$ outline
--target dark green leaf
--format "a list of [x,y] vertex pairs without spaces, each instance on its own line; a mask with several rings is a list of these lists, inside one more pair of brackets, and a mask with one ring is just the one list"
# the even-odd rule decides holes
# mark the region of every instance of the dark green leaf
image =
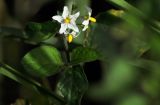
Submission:
[[[117,38],[123,39],[122,40],[126,38],[126,36],[127,36],[125,31],[123,31],[123,27],[121,27],[122,20],[120,18],[110,14],[109,12],[104,12],[102,13],[101,13],[96,17],[97,21],[93,26],[93,27],[89,35],[89,43],[90,47],[94,48],[95,49],[99,52],[106,58],[108,59],[109,57],[113,58],[116,52],[117,54],[117,51],[115,51],[117,46],[116,43],[117,45]],[[116,37],[116,39],[113,38]]]
[[52,75],[56,73],[60,70],[60,68],[63,64],[60,53],[59,52],[57,49],[51,46],[43,46],[36,48],[31,51],[25,55],[23,59],[22,58],[22,63],[25,69],[30,73],[40,77],[48,76]]
[[75,67],[65,70],[60,79],[58,82],[57,87],[57,93],[65,99],[67,103],[67,105],[80,105],[81,99],[86,90],[87,90],[88,86],[88,82],[86,77],[84,73],[82,68],[79,66],[75,66]]
[[43,41],[51,37],[51,36],[56,34],[58,29],[58,27],[57,23],[53,22],[38,23],[32,22],[30,23],[26,26],[25,30],[29,38],[27,39],[31,41],[39,42]]
[[101,58],[99,57],[101,57],[99,53],[93,49],[84,47],[80,47],[76,48],[72,51],[71,56],[71,63],[73,64],[77,64],[86,62],[90,62],[96,60]]
[[6,27],[0,27],[0,37],[13,37],[17,38],[26,39],[27,37],[24,31],[20,29],[16,28]]
[[41,84],[27,76],[23,74],[22,74],[16,70],[9,66],[5,64],[0,63],[0,74],[1,74],[21,84],[35,90],[35,89],[37,90],[42,94],[46,96],[49,96],[55,99],[55,101],[56,101],[60,102],[64,104],[64,100],[62,99],[54,93],[50,91],[49,91],[41,86]]
[[31,79],[25,79],[28,78],[24,75],[20,73],[11,67],[7,65],[3,64],[0,64],[0,74],[1,74],[19,83],[23,85],[28,86],[33,88],[34,87],[33,83],[34,84],[38,86],[39,86],[41,85],[37,82]]
[[124,0],[107,0],[105,1],[110,2],[115,5],[119,6],[119,7],[124,9],[127,10],[127,11],[135,16],[138,16],[139,18],[144,20],[150,28],[154,28],[154,30],[156,30],[159,34],[160,29],[160,25],[159,25],[157,20],[155,20],[148,18],[146,14],[145,14],[140,10],[133,6],[131,4]]
[[123,20],[119,17],[117,17],[113,15],[108,11],[106,12],[100,13],[96,18],[97,22],[96,23],[100,24],[104,24],[109,26],[115,24],[116,24],[122,21]]

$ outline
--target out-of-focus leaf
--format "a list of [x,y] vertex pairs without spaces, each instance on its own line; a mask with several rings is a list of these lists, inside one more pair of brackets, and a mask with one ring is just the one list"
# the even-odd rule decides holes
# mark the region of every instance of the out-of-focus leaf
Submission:
[[138,17],[133,15],[134,14],[127,13],[123,15],[122,18],[125,19],[123,20],[127,22],[129,27],[134,30],[139,31],[143,30],[144,29],[144,25],[142,20]]
[[69,8],[70,9],[74,10],[76,7],[79,12],[80,10],[80,15],[84,16],[87,15],[88,15],[88,13],[87,8],[89,4],[89,0],[82,0],[84,1],[80,0],[73,0],[75,1],[71,0],[67,0],[66,4],[67,2],[66,6],[67,4]]
[[156,58],[160,58],[160,54],[159,56],[160,52],[160,46],[159,48],[160,37],[155,35],[154,34],[154,38],[153,36],[151,40],[150,39],[152,48],[152,53],[154,54]]
[[[158,97],[160,95],[158,91],[159,91],[160,85],[159,86],[160,79],[159,79],[155,76],[156,77],[152,77],[146,78],[143,82],[143,90],[148,94],[153,97]],[[158,74],[158,76],[159,76],[159,75]]]
[[112,63],[110,71],[105,74],[108,76],[105,76],[106,78],[104,82],[107,93],[113,95],[118,93],[119,91],[120,93],[123,92],[126,88],[126,87],[130,86],[132,84],[133,80],[135,80],[136,75],[136,71],[127,63],[129,61],[122,59],[118,59],[113,62]]
[[24,31],[20,29],[8,27],[0,27],[0,37],[13,37],[17,38],[26,39],[27,37]]
[[[90,89],[89,96],[95,99],[101,99],[112,98],[119,95],[127,93],[129,90],[129,86],[133,85],[134,81],[136,80],[137,72],[129,65],[129,61],[123,58],[116,58],[115,60],[111,60],[109,64],[106,62],[103,63],[103,67],[105,70],[103,77],[104,77],[100,84],[96,85],[98,84],[95,85]],[[110,64],[112,65],[109,65]]]
[[81,100],[83,95],[87,89],[88,87],[88,82],[83,70],[80,66],[75,66],[75,67],[65,70],[62,75],[59,81],[58,80],[57,89],[57,93],[65,99],[67,103],[67,105],[80,105]]
[[114,4],[115,5],[119,6],[119,7],[131,12],[132,13],[139,16],[144,17],[144,14],[136,8],[127,2],[128,1],[122,0],[109,0],[106,2],[110,2]]
[[122,100],[117,104],[115,105],[148,105],[147,102],[146,98],[144,96],[137,94],[130,94],[132,95],[124,96]]
[[116,42],[112,39],[111,40],[111,36],[107,33],[109,33],[109,27],[103,24],[96,24],[90,34],[90,38],[89,43],[90,41],[90,46],[97,50],[99,52],[105,57],[110,57],[114,56],[115,52],[116,52],[115,50],[116,46]]
[[51,46],[41,46],[39,47],[34,49],[25,55],[23,59],[22,58],[22,63],[24,67],[30,74],[34,74],[35,76],[42,77],[48,76],[52,75],[56,73],[60,70],[60,68],[63,64],[60,53],[57,49]]
[[100,24],[104,24],[109,26],[115,24],[116,22],[116,24],[122,21],[122,19],[118,16],[113,15],[111,12],[111,9],[110,11],[104,12],[99,14],[96,18],[97,22],[96,23]]
[[84,1],[80,0],[75,0],[76,5],[78,8],[78,10],[82,13],[80,14],[84,16],[86,14],[86,10],[88,14],[87,6],[89,5],[89,0],[82,0]]
[[[94,48],[99,52],[105,57],[110,57],[114,56],[115,53],[117,53],[116,49],[117,45],[116,47],[117,42],[116,41],[112,35],[112,30],[112,29],[117,26],[114,26],[119,24],[123,21],[120,18],[110,14],[109,12],[103,12],[105,13],[100,13],[96,18],[97,20],[96,25],[95,23],[92,27],[92,29],[89,35],[89,45]],[[125,34],[127,34],[124,30],[118,29],[120,30],[113,31],[114,32],[115,32],[117,36],[121,38],[121,39],[126,37],[127,35]]]
[[[132,18],[124,21],[125,13],[120,17],[122,18],[109,14],[110,12],[109,10],[109,13],[107,12],[102,13],[97,16],[97,23],[95,24],[94,25],[89,35],[89,45],[94,48],[99,52],[105,57],[108,59],[113,59],[116,55],[120,55],[122,54],[126,56],[131,56],[138,57],[142,55],[150,48],[148,43],[147,42],[147,38],[143,35],[144,33],[147,34],[146,30],[145,32],[143,26],[141,23],[131,22],[130,24],[130,21],[132,21]],[[132,17],[135,18],[137,17]],[[115,12],[114,10],[113,12]]]
[[124,10],[118,10],[112,9],[108,11],[111,15],[113,15],[117,17],[121,17],[124,13]]
[[34,90],[36,89],[37,90],[42,94],[46,96],[50,96],[51,97],[57,101],[64,104],[64,100],[63,99],[52,92],[42,87],[41,84],[34,80],[29,77],[28,77],[25,75],[20,73],[11,67],[7,65],[0,63],[0,74],[1,74],[21,84],[30,88]]
[[56,34],[59,27],[57,23],[55,22],[48,21],[50,22],[40,23],[30,22],[26,27],[25,29],[26,33],[27,34],[29,38],[27,39],[30,41],[40,42],[45,40],[51,37],[51,36]]
[[[26,105],[26,101],[23,99],[17,99],[13,105]],[[27,105],[28,105],[28,104],[27,103]]]
[[122,0],[109,0],[106,2],[111,2],[111,3],[120,7],[121,8],[125,9],[126,10],[133,15],[139,18],[140,19],[141,19],[146,22],[149,27],[152,28],[153,28],[158,31],[160,30],[160,26],[157,24],[158,23],[154,21],[156,20],[148,18],[146,14],[145,14],[141,11],[127,2],[128,1]]
[[100,59],[101,56],[100,55],[96,50],[90,48],[82,47],[77,47],[79,48],[75,48],[71,53],[71,64],[77,64],[82,63],[89,62]]
[[12,68],[7,65],[2,65],[1,63],[0,67],[1,65],[0,70],[0,74],[1,74],[17,82],[26,86],[28,86],[33,87],[32,83],[27,83],[29,82],[23,79],[23,76],[19,75],[19,72],[17,75],[17,72]]

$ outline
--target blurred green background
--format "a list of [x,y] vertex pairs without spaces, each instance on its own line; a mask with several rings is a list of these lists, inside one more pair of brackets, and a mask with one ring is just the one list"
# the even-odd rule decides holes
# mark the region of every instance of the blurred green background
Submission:
[[[102,54],[103,56],[102,60],[84,64],[85,71],[90,85],[88,90],[82,100],[82,105],[160,105],[160,35],[160,0],[126,0],[127,2],[123,0],[79,0],[75,0],[78,7],[79,7],[82,12],[84,5],[90,5],[93,11],[93,15],[97,20],[97,24],[92,24],[88,38],[88,46],[94,48]],[[31,43],[26,43],[19,38],[9,36],[13,34],[19,34],[11,28],[23,30],[28,22],[38,22],[40,23],[52,20],[52,16],[57,14],[57,11],[62,11],[63,6],[72,0],[0,0],[0,61],[4,62],[11,66],[20,70],[23,72],[20,62],[23,56],[29,51],[38,46]],[[32,105],[44,105],[44,97],[34,92],[28,88],[22,86],[12,80],[0,75],[0,105],[9,105],[12,103],[16,103],[13,105],[25,105],[23,101],[27,101],[32,102]],[[83,32],[74,42],[73,45],[78,45],[83,43]],[[54,88],[56,75],[48,78],[53,86]],[[7,30],[1,30],[5,27],[12,29]]]

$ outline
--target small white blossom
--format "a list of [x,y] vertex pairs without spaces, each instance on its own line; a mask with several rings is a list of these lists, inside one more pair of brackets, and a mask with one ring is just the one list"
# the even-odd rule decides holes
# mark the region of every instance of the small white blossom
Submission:
[[71,29],[75,31],[75,32],[79,32],[79,30],[75,22],[78,17],[79,17],[80,13],[78,11],[76,14],[70,15],[70,13],[67,6],[64,6],[64,7],[63,11],[62,16],[58,15],[52,17],[52,19],[53,19],[59,22],[60,24],[61,22],[61,27],[59,31],[60,34],[66,33],[64,32],[68,29]]
[[89,7],[88,10],[88,16],[86,16],[84,21],[82,23],[84,26],[85,27],[81,30],[84,31],[88,28],[89,22],[89,21],[94,22],[96,22],[96,19],[92,17],[91,18],[92,11]]

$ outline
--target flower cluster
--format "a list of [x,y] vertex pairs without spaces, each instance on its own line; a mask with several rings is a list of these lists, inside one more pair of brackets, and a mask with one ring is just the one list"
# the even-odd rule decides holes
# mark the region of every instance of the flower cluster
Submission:
[[[60,34],[64,34],[66,37],[68,42],[71,43],[73,39],[74,38],[78,36],[80,31],[77,24],[76,23],[77,18],[80,16],[80,12],[78,12],[72,15],[71,14],[67,6],[64,6],[64,7],[63,11],[62,16],[58,15],[52,17],[52,19],[56,20],[57,21],[61,24],[61,27],[59,31]],[[90,21],[92,22],[96,22],[96,19],[92,17],[91,18],[92,10],[88,8],[88,16],[85,16],[83,19],[82,23],[79,25],[83,26],[82,32],[83,31],[85,31],[88,27]]]

